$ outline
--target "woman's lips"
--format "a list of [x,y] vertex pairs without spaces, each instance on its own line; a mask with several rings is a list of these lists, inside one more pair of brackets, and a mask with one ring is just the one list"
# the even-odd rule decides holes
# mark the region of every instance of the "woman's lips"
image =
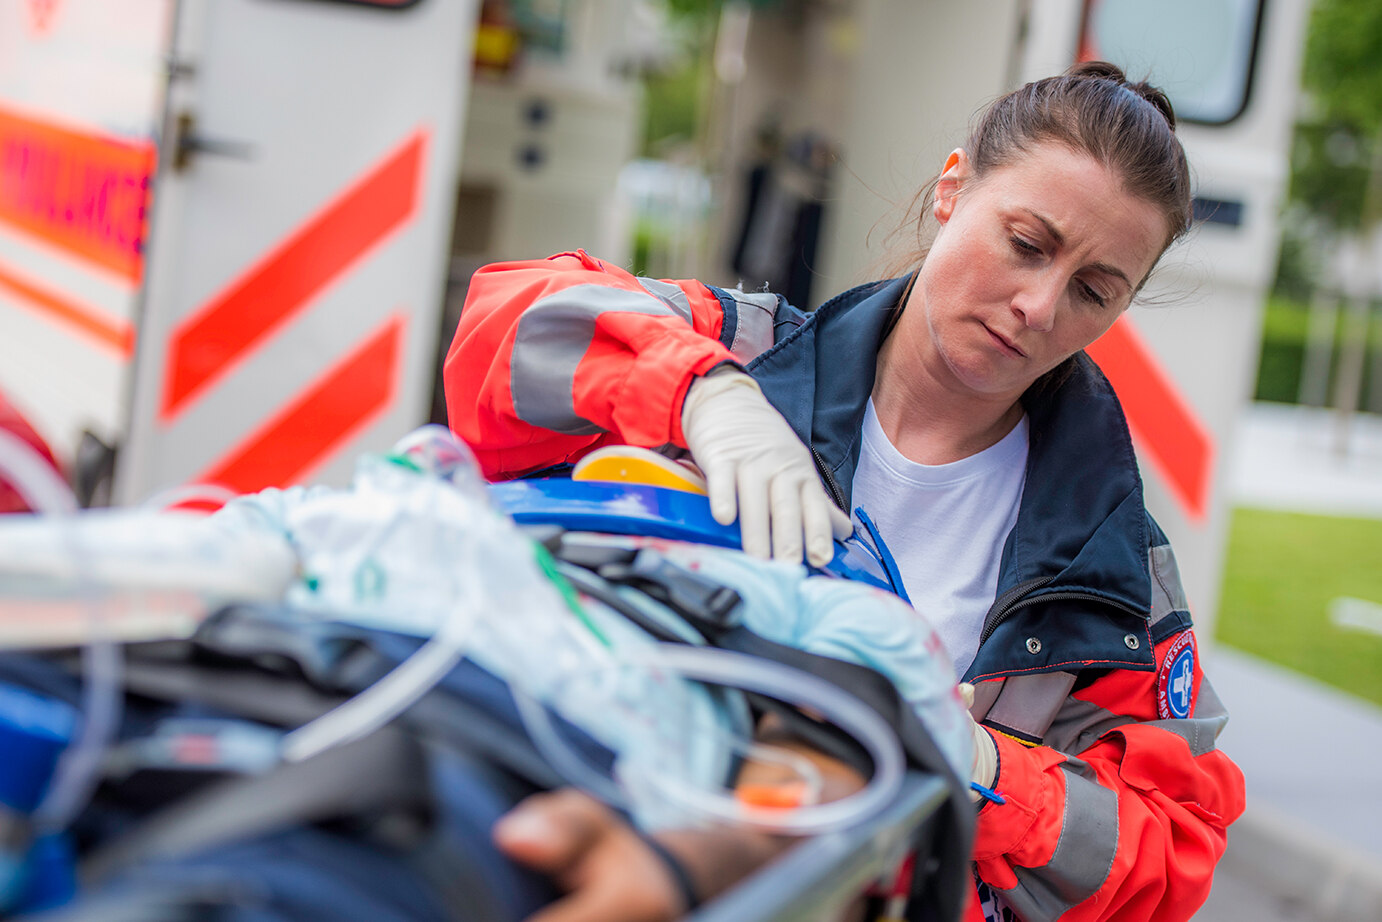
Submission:
[[985,326],[985,330],[999,347],[1005,352],[1016,357],[1025,357],[1025,353],[1010,340],[987,326]]

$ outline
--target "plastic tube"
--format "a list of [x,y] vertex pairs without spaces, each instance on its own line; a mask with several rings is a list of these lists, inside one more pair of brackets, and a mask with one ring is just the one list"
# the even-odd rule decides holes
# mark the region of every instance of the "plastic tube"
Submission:
[[0,472],[14,487],[32,509],[41,513],[73,513],[79,508],[75,496],[67,484],[52,468],[46,459],[27,442],[4,429],[0,429]]
[[[652,654],[628,663],[672,672],[689,679],[760,693],[816,712],[860,743],[873,761],[874,773],[863,789],[833,802],[778,809],[747,805],[726,793],[711,793],[688,784],[681,778],[651,773],[628,781],[650,786],[660,797],[685,809],[693,819],[710,819],[787,835],[814,835],[849,827],[870,818],[896,798],[903,780],[906,761],[893,729],[876,712],[838,686],[779,663],[722,649],[660,643]],[[632,798],[616,784],[589,766],[556,730],[546,709],[528,696],[514,690],[520,716],[539,751],[566,780],[615,807],[628,810]],[[814,780],[807,774],[808,787]]]
[[[287,762],[300,762],[336,746],[360,738],[380,728],[405,711],[443,679],[464,657],[468,642],[483,609],[481,586],[474,582],[466,582],[463,595],[431,636],[412,654],[370,686],[328,712],[284,735],[279,754]],[[472,538],[477,548],[501,539],[484,526],[489,507],[478,464],[470,450],[443,426],[429,425],[406,435],[383,460],[395,463],[403,461],[408,470],[403,476],[435,478],[449,489],[458,489],[482,513],[475,518]],[[404,521],[402,508],[372,533],[375,549],[381,546]],[[399,475],[389,464],[377,469]],[[387,481],[377,485],[387,490]]]
[[681,803],[696,812],[728,822],[747,825],[781,834],[812,835],[850,827],[876,814],[895,799],[902,785],[906,762],[896,734],[883,718],[848,692],[817,677],[773,661],[726,650],[676,645],[660,645],[649,663],[697,680],[752,691],[816,712],[860,743],[873,761],[874,773],[863,789],[833,802],[783,810],[750,806],[726,795],[718,795],[654,778],[648,780],[670,800]]
[[407,709],[437,684],[464,657],[467,641],[475,625],[480,607],[473,591],[457,605],[438,630],[417,650],[368,688],[324,714],[284,736],[279,753],[286,762],[300,762],[334,747],[360,738],[382,727]]
[[[120,648],[105,637],[96,632],[82,650],[83,683],[81,728],[75,743],[60,756],[51,787],[34,812],[34,826],[45,833],[65,829],[88,802],[99,782],[105,753],[114,737],[123,709],[123,698],[120,687],[123,665]],[[99,614],[92,620],[101,623]]]
[[628,797],[615,781],[590,766],[574,747],[561,737],[546,706],[530,695],[514,682],[508,684],[524,727],[539,752],[566,782],[587,792],[612,807],[627,810],[630,806]]
[[[123,700],[121,692],[122,661],[118,647],[106,636],[101,598],[95,586],[81,587],[83,568],[77,566],[79,588],[84,588],[90,602],[90,640],[82,649],[83,684],[81,708],[83,717],[76,741],[61,754],[48,791],[34,811],[34,827],[45,832],[65,829],[89,799],[99,781],[103,755],[119,724]],[[76,513],[79,506],[70,488],[34,448],[8,431],[0,430],[0,471],[36,513],[67,517]],[[79,562],[86,552],[74,527],[68,537],[74,559]]]

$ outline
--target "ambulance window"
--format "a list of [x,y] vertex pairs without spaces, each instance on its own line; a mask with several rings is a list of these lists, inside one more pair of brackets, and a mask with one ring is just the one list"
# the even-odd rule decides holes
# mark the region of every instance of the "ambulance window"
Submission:
[[1264,0],[1163,0],[1153,3],[1142,0],[1087,0],[1079,52],[1080,60],[1106,60],[1118,65],[1133,79],[1146,78],[1165,89],[1180,119],[1219,126],[1235,119],[1246,109],[1251,89]]

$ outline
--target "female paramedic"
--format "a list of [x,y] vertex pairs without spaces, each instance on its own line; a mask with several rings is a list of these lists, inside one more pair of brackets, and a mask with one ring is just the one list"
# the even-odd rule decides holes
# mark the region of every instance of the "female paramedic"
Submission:
[[[1127,309],[1164,251],[1187,231],[1191,216],[1190,178],[1167,97],[1108,64],[1091,63],[1025,86],[993,102],[920,200],[938,224],[931,247],[916,253],[905,275],[851,289],[807,314],[774,295],[636,277],[581,252],[486,267],[475,274],[444,371],[451,425],[475,450],[490,478],[511,478],[566,464],[613,442],[688,452],[706,475],[714,516],[740,523],[745,551],[818,563],[827,559],[849,513],[872,522],[894,556],[911,602],[938,626],[959,678],[972,687],[977,784],[999,795],[978,800],[973,919],[1187,920],[1204,900],[1230,824],[1244,809],[1243,775],[1214,745],[1227,716],[1201,670],[1191,620],[1167,539],[1147,513],[1127,426],[1111,386],[1082,351]],[[575,890],[561,919],[580,919],[580,899],[611,885],[598,847],[618,824],[570,794],[517,810],[496,834],[514,856],[560,872]],[[673,914],[670,897],[613,901],[641,919]]]

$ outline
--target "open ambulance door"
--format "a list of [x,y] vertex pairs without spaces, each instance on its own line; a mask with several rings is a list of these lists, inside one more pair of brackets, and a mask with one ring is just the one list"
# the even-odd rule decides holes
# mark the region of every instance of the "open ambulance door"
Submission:
[[344,482],[359,451],[383,448],[427,417],[434,366],[476,7],[471,0],[218,0],[178,3],[173,19],[166,97],[149,229],[128,419],[115,470],[114,501],[126,505],[190,483],[215,484],[238,493],[308,481]]

